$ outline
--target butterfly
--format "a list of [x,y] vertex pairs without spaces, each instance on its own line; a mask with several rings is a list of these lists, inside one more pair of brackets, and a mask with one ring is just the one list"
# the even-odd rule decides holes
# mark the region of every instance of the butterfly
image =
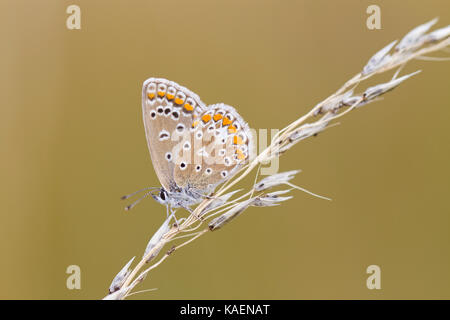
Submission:
[[143,119],[147,143],[154,169],[161,184],[161,188],[146,188],[155,200],[169,208],[184,208],[190,211],[190,206],[197,204],[210,195],[216,187],[231,178],[248,160],[253,147],[253,138],[248,125],[233,107],[222,103],[207,105],[200,100],[199,96],[188,89],[174,82],[160,78],[149,78],[143,83],[142,94],[142,105]]

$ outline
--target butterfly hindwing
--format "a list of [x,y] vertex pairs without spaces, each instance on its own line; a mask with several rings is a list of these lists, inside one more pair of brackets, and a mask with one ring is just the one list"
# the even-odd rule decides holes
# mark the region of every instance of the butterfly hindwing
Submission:
[[189,151],[188,156],[184,158],[192,160],[187,163],[187,167],[175,166],[174,171],[174,178],[176,183],[181,186],[188,186],[200,194],[206,194],[212,192],[216,186],[231,178],[241,165],[248,159],[249,153],[252,147],[250,131],[247,124],[237,112],[235,109],[224,104],[217,104],[206,107],[206,110],[193,120],[190,131],[192,135],[185,141],[189,141],[191,148],[183,151]]
[[142,100],[143,117],[147,143],[155,171],[163,187],[167,190],[171,190],[176,184],[174,177],[174,169],[177,158],[174,151],[182,139],[189,134],[189,130],[195,117],[206,109],[205,105],[196,94],[174,82],[159,78],[150,78],[143,83]]

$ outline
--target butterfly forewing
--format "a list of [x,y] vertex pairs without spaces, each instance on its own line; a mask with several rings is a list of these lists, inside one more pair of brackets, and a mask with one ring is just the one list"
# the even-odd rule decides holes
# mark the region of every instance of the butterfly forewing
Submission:
[[182,138],[190,134],[189,131],[195,116],[203,112],[206,107],[197,95],[185,88],[173,82],[164,79],[156,78],[150,78],[144,82],[142,98],[143,117],[147,143],[155,171],[162,185],[166,190],[170,190],[176,187],[174,177],[174,166],[176,165],[177,157],[173,151],[180,142]]

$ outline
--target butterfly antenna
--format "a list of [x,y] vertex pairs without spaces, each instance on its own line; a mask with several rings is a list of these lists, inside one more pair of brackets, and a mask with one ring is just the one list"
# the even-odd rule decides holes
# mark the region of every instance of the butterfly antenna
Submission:
[[125,208],[126,211],[130,210],[142,200],[148,196],[153,192],[153,191],[153,190],[146,193],[140,198],[136,200],[136,201],[129,205],[125,207]]
[[154,187],[147,187],[145,188],[144,188],[140,190],[134,192],[130,194],[122,196],[121,199],[124,200],[129,198],[143,191],[151,189],[153,190],[158,189],[160,188]]

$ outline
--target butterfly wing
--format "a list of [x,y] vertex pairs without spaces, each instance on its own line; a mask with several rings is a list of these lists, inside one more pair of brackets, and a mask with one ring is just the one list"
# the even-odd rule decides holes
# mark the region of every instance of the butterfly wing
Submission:
[[183,155],[178,154],[181,163],[175,165],[174,170],[174,177],[176,184],[184,188],[188,188],[199,194],[207,194],[213,191],[215,187],[232,177],[236,172],[248,159],[253,147],[253,137],[246,122],[242,118],[233,107],[223,104],[218,104],[209,106],[193,120],[190,126],[191,135],[185,138],[182,144]]
[[202,114],[206,108],[204,104],[196,94],[174,82],[159,78],[149,78],[144,82],[142,92],[142,102],[143,118],[148,148],[155,171],[161,184],[166,190],[170,191],[178,186],[174,174],[176,156],[175,154],[181,140],[185,137],[190,135],[190,129],[195,118]]

